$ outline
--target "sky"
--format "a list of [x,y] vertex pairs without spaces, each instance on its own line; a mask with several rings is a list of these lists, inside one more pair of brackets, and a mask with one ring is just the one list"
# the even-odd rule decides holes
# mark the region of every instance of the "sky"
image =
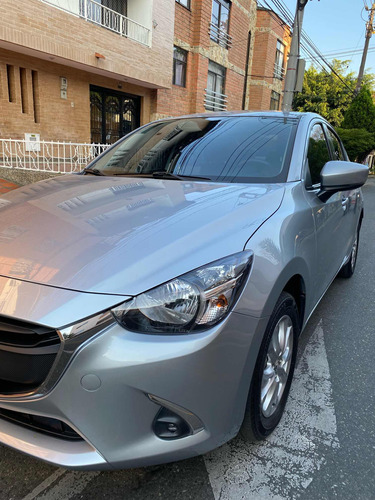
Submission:
[[[363,49],[365,41],[365,22],[361,17],[368,20],[368,13],[364,9],[364,2],[369,6],[373,0],[309,0],[304,12],[303,29],[318,47],[323,55],[333,52],[345,51],[352,52],[348,55],[336,56],[337,59],[345,60],[352,59],[347,71],[352,71],[356,74],[358,73]],[[370,39],[369,52],[366,61],[366,68],[371,72],[375,73],[375,35]],[[284,3],[294,15],[296,7],[296,0],[283,0]],[[352,54],[355,49],[362,51],[354,55]],[[272,0],[267,0],[270,5],[274,8]],[[332,57],[326,57],[330,61]]]

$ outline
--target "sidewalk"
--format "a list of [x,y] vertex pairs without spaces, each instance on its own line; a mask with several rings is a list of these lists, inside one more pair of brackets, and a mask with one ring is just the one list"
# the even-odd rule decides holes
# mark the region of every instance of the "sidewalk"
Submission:
[[0,178],[0,195],[8,192],[19,187],[20,186],[12,182]]

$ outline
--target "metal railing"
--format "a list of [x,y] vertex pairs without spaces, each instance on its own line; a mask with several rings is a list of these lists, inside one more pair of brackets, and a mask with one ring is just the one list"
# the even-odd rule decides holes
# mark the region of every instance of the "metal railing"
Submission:
[[211,22],[209,25],[209,32],[210,38],[221,46],[225,48],[229,49],[232,43],[232,38],[227,32]]
[[283,80],[285,76],[286,71],[284,67],[276,63],[275,62],[274,69],[274,78],[279,78],[277,79]]
[[204,102],[205,108],[206,110],[215,111],[222,111],[226,109],[227,105],[227,95],[220,93],[207,89],[205,89],[206,94],[205,95]]
[[149,46],[150,44],[150,29],[107,7],[93,0],[80,0],[80,16],[85,18],[86,20],[101,26],[144,45]]
[[70,4],[60,4],[59,0],[40,0],[46,3],[66,12],[83,18],[87,21],[91,22],[137,42],[143,45],[151,46],[151,30],[139,23],[93,0],[77,0]]
[[109,144],[74,143],[69,142],[47,141],[32,141],[8,139],[0,139],[0,167],[19,169],[43,172],[58,173],[69,173],[78,172],[84,168],[87,164],[110,146]]

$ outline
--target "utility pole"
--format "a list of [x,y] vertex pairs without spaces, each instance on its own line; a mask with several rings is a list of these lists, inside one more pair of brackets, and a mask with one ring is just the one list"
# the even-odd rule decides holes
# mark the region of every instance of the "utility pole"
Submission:
[[304,9],[308,0],[297,0],[296,15],[295,13],[292,38],[289,56],[285,81],[284,95],[282,109],[285,113],[291,111],[297,78],[298,61],[300,56],[299,52]]
[[355,91],[356,95],[360,90],[364,73],[367,54],[371,37],[374,32],[373,21],[374,23],[375,6],[375,2],[374,0],[370,9],[366,6],[366,10],[369,11],[369,19],[366,25],[366,35],[364,48],[359,72]]

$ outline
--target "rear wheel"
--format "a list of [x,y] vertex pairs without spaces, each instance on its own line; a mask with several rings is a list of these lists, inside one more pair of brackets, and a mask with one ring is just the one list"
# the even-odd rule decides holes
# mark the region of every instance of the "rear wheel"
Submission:
[[341,269],[339,273],[339,276],[343,278],[350,278],[354,273],[357,260],[358,251],[359,237],[360,228],[358,226],[356,233],[353,244],[349,260],[348,261]]
[[264,439],[273,431],[281,419],[289,392],[295,365],[299,332],[299,320],[297,307],[294,298],[289,294],[283,291],[270,318],[256,364],[250,389],[241,433],[244,438],[251,441]]

